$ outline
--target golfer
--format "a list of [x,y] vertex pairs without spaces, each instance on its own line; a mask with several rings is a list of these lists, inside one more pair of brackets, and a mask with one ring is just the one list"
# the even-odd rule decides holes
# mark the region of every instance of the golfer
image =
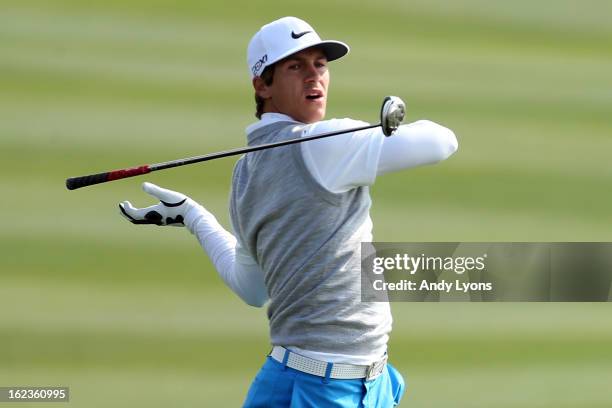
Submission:
[[[134,208],[127,200],[120,204],[121,213],[135,224],[185,225],[197,238],[227,285],[249,305],[260,307],[267,303],[272,351],[251,385],[244,403],[244,407],[392,407],[399,403],[405,388],[403,377],[387,361],[387,344],[392,321],[389,303],[362,303],[360,293],[360,243],[372,241],[371,201],[368,188],[383,174],[442,161],[457,150],[457,141],[452,131],[430,121],[422,120],[400,127],[392,137],[385,137],[379,127],[325,139],[248,153],[239,159],[234,169],[230,206],[233,234],[225,230],[210,212],[183,194],[144,182],[143,189],[160,200],[159,204],[143,209]],[[255,92],[257,121],[246,129],[248,145],[256,145],[366,125],[360,121],[349,119],[324,120],[330,81],[329,63],[346,55],[350,48],[340,41],[323,41],[310,25],[296,17],[285,17],[261,27],[248,44],[247,59],[249,72]]]

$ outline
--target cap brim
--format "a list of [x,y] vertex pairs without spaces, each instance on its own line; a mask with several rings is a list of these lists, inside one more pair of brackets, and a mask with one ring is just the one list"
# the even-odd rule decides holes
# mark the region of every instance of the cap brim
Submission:
[[279,56],[273,60],[269,61],[265,66],[269,66],[290,56],[294,54],[309,48],[318,47],[322,49],[326,56],[328,61],[333,61],[338,59],[346,55],[350,50],[349,46],[343,42],[332,40],[325,40],[327,41],[322,41],[293,49],[288,52],[284,54]]
[[322,41],[319,45],[323,50],[327,57],[328,61],[336,60],[346,55],[350,50],[349,46],[342,42],[338,41],[331,40],[329,41]]

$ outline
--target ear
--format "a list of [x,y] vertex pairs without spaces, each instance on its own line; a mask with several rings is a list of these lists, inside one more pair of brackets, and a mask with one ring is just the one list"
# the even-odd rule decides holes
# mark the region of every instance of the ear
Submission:
[[255,77],[252,81],[253,87],[257,95],[264,99],[269,99],[271,96],[271,92],[270,87],[266,85],[264,80],[260,77]]

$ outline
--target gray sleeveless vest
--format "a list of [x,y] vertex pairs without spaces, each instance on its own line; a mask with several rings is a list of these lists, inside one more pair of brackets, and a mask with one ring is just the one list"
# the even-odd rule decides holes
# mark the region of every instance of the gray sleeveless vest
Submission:
[[[386,350],[386,345],[391,327],[391,315],[388,303],[361,303],[360,243],[370,237],[371,223],[367,222],[371,203],[368,187],[361,187],[339,194],[329,192],[313,178],[303,159],[300,143],[246,154],[239,159],[234,169],[230,205],[230,215],[237,239],[249,251],[263,271],[270,301],[268,309],[271,344],[289,347],[293,346],[312,351],[352,355],[382,355]],[[254,131],[248,135],[248,145],[255,145],[301,137],[301,127],[291,122],[277,122]]]

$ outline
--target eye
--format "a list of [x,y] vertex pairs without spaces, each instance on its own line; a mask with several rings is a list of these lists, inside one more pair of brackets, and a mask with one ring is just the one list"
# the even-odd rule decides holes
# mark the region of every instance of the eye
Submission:
[[288,68],[291,70],[298,70],[300,69],[300,65],[297,63],[292,63],[294,64],[290,64]]

